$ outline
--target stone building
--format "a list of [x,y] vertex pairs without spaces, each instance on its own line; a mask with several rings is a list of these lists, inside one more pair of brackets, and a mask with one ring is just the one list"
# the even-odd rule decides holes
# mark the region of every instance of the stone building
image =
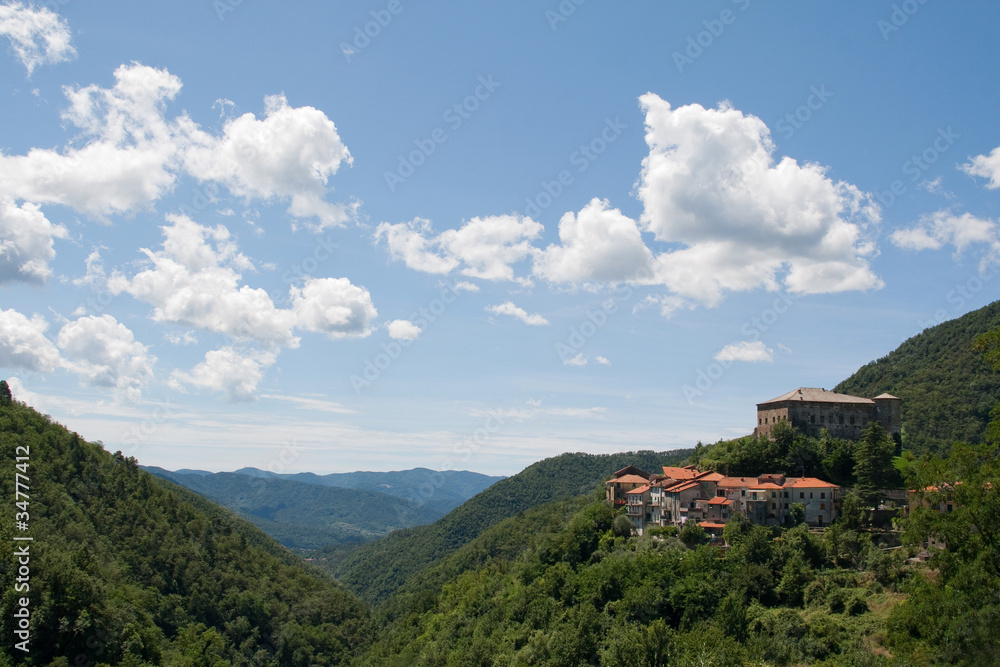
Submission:
[[806,435],[817,437],[824,428],[834,437],[848,439],[859,439],[865,427],[872,421],[878,421],[898,442],[901,426],[901,399],[886,393],[871,399],[838,393],[818,388],[800,388],[757,405],[758,424],[754,430],[754,434],[768,434],[779,421],[786,421]]

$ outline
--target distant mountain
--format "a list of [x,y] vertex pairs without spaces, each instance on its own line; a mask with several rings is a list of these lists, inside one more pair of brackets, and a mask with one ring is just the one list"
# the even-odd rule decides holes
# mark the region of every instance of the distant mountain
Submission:
[[[381,473],[365,472],[323,475],[308,473],[280,475],[254,468],[244,468],[233,473],[213,473],[189,470],[169,471],[156,467],[145,467],[147,471],[185,487],[230,509],[289,548],[314,549],[330,545],[353,545],[371,541],[398,529],[422,525],[432,522],[500,478],[464,471],[437,472],[425,469]],[[426,498],[427,502],[413,502],[406,497]]]
[[363,546],[342,560],[334,569],[338,579],[364,599],[377,603],[384,601],[402,586],[422,574],[430,567],[503,520],[542,504],[593,493],[597,487],[615,471],[631,464],[653,473],[662,466],[674,464],[690,456],[693,449],[657,453],[650,451],[602,455],[582,454],[565,454],[535,463],[514,476],[501,480],[434,523],[429,525],[397,531],[371,544]]
[[866,365],[836,387],[834,391],[867,397],[887,392],[902,399],[903,444],[905,448],[920,454],[928,453],[947,454],[953,441],[981,442],[991,409],[1000,401],[1000,378],[972,347],[973,338],[1000,326],[1000,300],[985,307],[928,329],[906,341],[887,355]]
[[263,478],[277,478],[317,485],[368,490],[406,499],[417,505],[425,505],[434,509],[440,517],[503,478],[502,476],[491,476],[469,471],[435,471],[425,468],[385,472],[372,472],[366,471],[320,475],[313,473],[280,474],[249,467],[234,471],[239,474]]
[[[255,527],[195,493],[142,471],[134,459],[112,454],[16,401],[0,399],[0,458],[7,466],[0,478],[0,495],[9,502],[7,520],[0,522],[0,581],[5,582],[0,602],[0,664],[75,665],[312,665],[345,664],[371,641],[376,629],[365,606],[325,575],[309,567]],[[15,649],[16,610],[24,608],[21,599],[28,599],[30,641],[27,655]],[[14,525],[15,498],[22,503],[23,525]],[[25,587],[15,594],[15,576],[23,576]]]

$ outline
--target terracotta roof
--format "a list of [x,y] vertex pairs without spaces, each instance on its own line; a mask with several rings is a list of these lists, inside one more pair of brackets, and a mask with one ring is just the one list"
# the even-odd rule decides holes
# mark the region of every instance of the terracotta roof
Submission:
[[607,481],[606,484],[617,483],[628,483],[647,484],[648,480],[638,475],[633,475],[625,475],[621,477],[613,479]]
[[729,505],[733,503],[733,501],[724,497],[717,496],[708,501],[708,505]]
[[826,403],[840,403],[863,404],[874,405],[874,400],[845,394],[834,392],[819,388],[800,388],[756,405],[759,407],[774,403],[778,403],[788,401],[796,401]]
[[688,490],[693,488],[697,488],[698,486],[697,482],[689,481],[678,484],[668,490],[671,492],[680,492]]
[[757,477],[724,477],[716,483],[718,487],[727,488],[746,488],[757,485],[759,481]]
[[644,493],[650,489],[648,484],[636,488],[631,490],[627,492],[627,495],[634,494],[640,494]]
[[786,488],[840,488],[839,486],[817,478],[788,478],[783,486]]
[[902,400],[888,393],[883,393],[878,396],[875,397],[875,399],[889,399]]
[[713,471],[709,471],[701,474],[695,479],[698,481],[702,481],[717,482],[725,478],[725,476],[719,473]]
[[721,529],[725,529],[725,524],[710,522],[699,522],[698,525],[704,528]]
[[758,490],[762,489],[767,490],[780,490],[784,487],[771,483],[762,483],[764,484],[759,484],[752,487],[754,490]]
[[675,467],[663,466],[663,473],[666,477],[677,480],[681,480],[692,479],[701,473],[692,467]]

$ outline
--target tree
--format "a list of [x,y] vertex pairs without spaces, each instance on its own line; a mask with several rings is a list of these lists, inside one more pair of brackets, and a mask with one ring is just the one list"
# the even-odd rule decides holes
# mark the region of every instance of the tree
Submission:
[[789,517],[793,526],[797,526],[805,522],[805,506],[801,503],[794,503],[790,506]]
[[620,537],[628,537],[632,534],[633,527],[632,523],[627,516],[622,514],[615,517],[612,527],[613,532]]
[[857,442],[854,448],[856,491],[865,504],[877,506],[881,498],[880,490],[898,484],[896,471],[893,465],[896,443],[879,423],[873,421],[864,429],[862,439]]
[[707,541],[708,535],[704,528],[699,525],[694,520],[689,520],[684,523],[679,536],[682,541],[690,547],[701,543]]
[[0,406],[10,406],[13,401],[12,393],[6,380],[0,380]]

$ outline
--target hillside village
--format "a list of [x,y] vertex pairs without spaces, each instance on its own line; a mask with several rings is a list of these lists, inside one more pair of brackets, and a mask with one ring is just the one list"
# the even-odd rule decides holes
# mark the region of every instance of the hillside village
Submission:
[[[662,474],[652,474],[632,466],[619,469],[605,484],[605,500],[617,507],[624,506],[635,532],[640,535],[650,527],[682,526],[689,521],[694,521],[711,535],[719,536],[733,512],[740,512],[753,523],[763,525],[783,525],[794,522],[795,505],[802,505],[802,521],[814,527],[828,526],[837,518],[844,492],[841,486],[813,477],[788,477],[784,474],[763,472],[753,477],[729,477],[714,471],[701,471],[690,465],[683,467],[662,466]],[[870,399],[814,388],[800,388],[757,405],[757,425],[754,430],[755,435],[767,435],[778,422],[786,422],[808,435],[818,436],[824,429],[833,436],[848,439],[858,439],[870,422],[878,422],[898,443],[901,431],[901,399],[886,393]]]

